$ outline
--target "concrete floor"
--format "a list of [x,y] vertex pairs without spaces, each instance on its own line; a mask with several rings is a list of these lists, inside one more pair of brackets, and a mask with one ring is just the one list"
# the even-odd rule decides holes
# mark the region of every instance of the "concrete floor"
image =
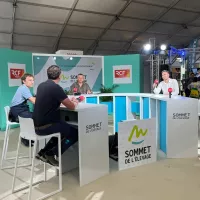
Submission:
[[[189,200],[187,199],[193,200],[200,199],[200,162],[198,158],[193,159],[167,159],[161,160],[153,164],[143,166],[119,172],[115,162],[111,160],[111,174],[83,187],[79,187],[78,182],[78,171],[76,170],[63,175],[63,191],[57,195],[53,196],[48,200],[135,200]],[[0,170],[0,200],[4,200],[27,199],[27,190],[11,195],[11,189],[13,169],[8,169],[6,170]],[[40,197],[56,188],[58,180],[55,176],[54,168],[48,168],[48,175],[49,181],[34,188],[33,199]],[[9,156],[14,156],[17,142],[19,129],[13,129],[10,138]],[[18,179],[15,185],[19,186],[29,179],[30,173],[30,168],[21,168],[18,172]],[[42,178],[42,165],[37,165],[36,170],[36,178],[37,180]],[[0,153],[1,153],[4,135],[1,131],[0,134]],[[28,154],[27,148],[23,147],[21,153]],[[8,165],[13,164],[10,162],[5,164]],[[21,161],[25,163],[25,160]]]

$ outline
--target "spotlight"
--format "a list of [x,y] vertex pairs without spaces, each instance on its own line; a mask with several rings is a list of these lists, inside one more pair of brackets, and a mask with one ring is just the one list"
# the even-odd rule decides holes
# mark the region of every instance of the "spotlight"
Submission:
[[70,57],[70,60],[73,60],[73,57]]
[[56,57],[55,57],[52,59],[56,60]]
[[164,51],[166,50],[167,46],[164,44],[163,43],[160,47],[161,50]]
[[149,51],[151,48],[151,44],[145,44],[144,46],[144,50],[147,51]]

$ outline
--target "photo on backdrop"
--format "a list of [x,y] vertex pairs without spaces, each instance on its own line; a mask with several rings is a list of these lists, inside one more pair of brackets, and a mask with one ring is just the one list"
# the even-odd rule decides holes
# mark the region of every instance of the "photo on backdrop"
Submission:
[[102,75],[103,57],[99,56],[85,57],[81,57],[59,56],[47,56],[39,54],[33,54],[33,70],[35,78],[34,89],[34,93],[36,93],[38,85],[42,82],[46,81],[47,79],[47,68],[52,65],[57,65],[61,68],[62,72],[61,76],[61,80],[59,84],[64,90],[69,91],[70,87],[77,79],[77,75],[79,74],[83,74],[85,79],[85,80],[90,87],[93,92],[99,92],[101,87],[102,81]]

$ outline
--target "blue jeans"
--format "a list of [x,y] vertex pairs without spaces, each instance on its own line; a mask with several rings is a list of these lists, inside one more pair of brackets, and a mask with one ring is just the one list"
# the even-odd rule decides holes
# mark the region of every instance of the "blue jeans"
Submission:
[[[60,132],[61,136],[61,154],[63,154],[67,149],[78,141],[78,127],[69,125],[65,121],[61,121],[51,125],[51,126],[42,130],[36,130],[36,134],[41,136],[44,135],[49,135]],[[52,137],[46,145],[40,152],[45,154],[49,156],[53,156],[54,155],[58,156],[58,141],[57,137]]]

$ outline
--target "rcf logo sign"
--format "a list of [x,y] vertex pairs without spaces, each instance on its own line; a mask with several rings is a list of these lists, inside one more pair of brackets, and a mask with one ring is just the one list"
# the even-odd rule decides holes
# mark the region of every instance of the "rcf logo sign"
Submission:
[[125,69],[123,70],[115,70],[115,78],[129,78],[130,76],[130,70],[129,69]]
[[11,67],[10,72],[10,78],[13,79],[20,79],[24,73],[24,69],[15,69],[17,68],[13,69]]

